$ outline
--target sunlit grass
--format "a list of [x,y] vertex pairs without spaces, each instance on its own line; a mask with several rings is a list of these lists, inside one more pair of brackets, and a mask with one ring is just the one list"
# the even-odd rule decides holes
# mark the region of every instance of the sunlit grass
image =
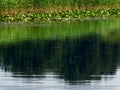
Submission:
[[117,8],[115,9],[120,8],[120,0],[101,0],[103,1],[99,0],[0,0],[0,14],[3,14],[1,15],[5,14],[9,15],[10,14],[23,13],[36,12],[40,12],[42,11],[47,12],[45,11],[50,12],[58,11],[67,10],[74,10],[78,9],[81,10],[85,9],[83,10],[96,9],[106,9],[111,8],[109,9]]
[[103,1],[99,0],[3,0],[5,1],[1,0],[0,1],[0,5],[1,9],[10,8],[8,9],[17,8],[21,8],[36,7],[47,7],[62,6],[70,6],[75,7],[73,6],[78,6],[85,5],[83,6],[89,5],[93,6],[104,5],[109,5],[110,6],[115,4],[119,4],[120,2],[120,0],[101,0]]

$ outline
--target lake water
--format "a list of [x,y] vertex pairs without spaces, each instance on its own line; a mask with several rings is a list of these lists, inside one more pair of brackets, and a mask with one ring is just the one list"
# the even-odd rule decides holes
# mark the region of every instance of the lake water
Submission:
[[120,32],[120,19],[105,19],[103,20],[86,20],[74,22],[59,22],[47,23],[25,24],[8,24],[4,23],[0,24],[0,90],[120,90]]

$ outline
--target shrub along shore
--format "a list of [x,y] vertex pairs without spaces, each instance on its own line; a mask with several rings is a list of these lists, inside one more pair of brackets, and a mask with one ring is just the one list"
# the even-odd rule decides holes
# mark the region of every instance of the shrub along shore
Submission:
[[16,22],[37,22],[46,21],[44,22],[49,21],[47,22],[54,21],[73,21],[87,19],[94,19],[98,18],[96,19],[103,18],[120,18],[120,4],[117,4],[113,5],[102,5],[104,6],[100,5],[99,6],[81,5],[79,8],[78,5],[73,7],[68,5],[69,6],[57,6],[41,8],[42,7],[31,7],[23,8],[19,8],[13,9],[15,8],[9,8],[8,10],[8,7],[4,9],[0,9],[1,10],[0,13],[0,22],[9,22],[7,23]]
[[13,22],[33,22],[48,21],[64,21],[75,20],[73,21],[83,19],[88,19],[103,18],[119,18],[120,16],[120,9],[101,9],[97,10],[72,10],[62,11],[47,13],[49,12],[41,12],[33,13],[35,12],[29,13],[18,14],[2,15],[0,17],[0,22],[10,22],[8,23]]

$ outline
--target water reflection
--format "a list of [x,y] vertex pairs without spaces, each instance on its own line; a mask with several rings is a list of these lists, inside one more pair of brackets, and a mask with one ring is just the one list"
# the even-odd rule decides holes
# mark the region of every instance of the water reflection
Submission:
[[120,46],[119,43],[109,44],[110,43],[104,41],[99,35],[90,35],[82,38],[71,39],[59,40],[48,40],[28,41],[24,41],[20,43],[8,45],[9,46],[0,46],[1,67],[5,72],[12,72],[12,77],[32,78],[34,77],[39,78],[44,78],[46,73],[52,72],[53,77],[60,78],[58,79],[63,79],[67,82],[72,84],[83,83],[87,83],[93,80],[101,80],[102,75],[114,75],[116,72],[117,66],[118,68]]
[[60,66],[62,65],[59,70],[60,74],[64,75],[64,79],[71,82],[81,81],[82,79],[83,83],[85,80],[100,80],[101,78],[100,74],[101,75],[114,75],[117,67],[117,63],[118,61],[117,57],[119,57],[119,51],[118,53],[119,47],[119,45],[118,44],[112,45],[109,44],[100,38],[100,37],[92,35],[93,36],[88,36],[81,39],[77,39],[73,41],[69,40],[65,41],[63,45],[64,51],[62,57],[62,64],[60,64]]

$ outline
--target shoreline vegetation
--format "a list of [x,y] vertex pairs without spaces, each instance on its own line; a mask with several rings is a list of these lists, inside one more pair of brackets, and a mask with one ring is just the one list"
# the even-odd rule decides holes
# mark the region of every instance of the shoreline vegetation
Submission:
[[20,0],[22,1],[16,0],[6,0],[4,1],[0,0],[0,22],[9,22],[7,23],[16,22],[39,22],[43,21],[47,22],[56,21],[74,21],[84,19],[88,19],[111,18],[119,18],[120,16],[120,1],[118,0],[105,0],[101,1],[97,0],[88,0],[90,1],[84,0],[53,0],[55,1],[47,0]]
[[120,16],[120,9],[111,9],[107,8],[109,9],[105,9],[91,10],[64,10],[56,12],[49,12],[51,13],[45,12],[36,12],[38,13],[34,12],[22,13],[10,14],[4,15],[0,15],[0,22],[9,22],[7,23],[16,22],[35,22],[46,21],[50,22],[51,21],[74,21],[88,19],[97,19],[112,18],[119,18]]

